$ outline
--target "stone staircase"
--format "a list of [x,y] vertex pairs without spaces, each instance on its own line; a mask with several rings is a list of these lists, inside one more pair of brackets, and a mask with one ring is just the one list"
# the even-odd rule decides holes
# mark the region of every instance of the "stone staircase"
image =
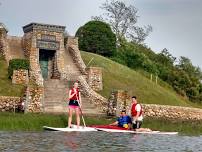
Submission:
[[66,82],[58,79],[50,79],[45,81],[44,82],[44,112],[49,113],[63,113],[67,112],[67,104],[66,99],[67,101],[67,95],[68,87]]
[[[73,86],[73,82],[74,82],[79,79],[77,78],[82,75],[81,73],[74,62],[69,52],[66,50],[64,57],[65,59],[66,71],[68,76],[68,80],[50,79],[45,81],[44,84],[44,112],[49,113],[67,113],[68,95],[69,89]],[[90,101],[88,97],[84,97],[84,95],[81,95],[82,103],[82,110],[85,116],[86,115],[96,115],[94,116],[101,115],[106,115],[92,103]]]
[[[47,113],[67,113],[68,96],[69,88],[71,88],[73,82],[72,81],[68,81],[56,79],[49,79],[44,82],[44,112]],[[90,103],[88,98],[81,95],[82,103],[82,110],[85,115],[104,115],[94,104]]]
[[65,69],[67,73],[68,71],[68,74],[71,80],[77,80],[78,76],[82,75],[81,74],[81,73],[76,65],[73,60],[71,56],[71,55],[68,50],[65,50],[64,57],[65,61],[64,59],[65,65]]

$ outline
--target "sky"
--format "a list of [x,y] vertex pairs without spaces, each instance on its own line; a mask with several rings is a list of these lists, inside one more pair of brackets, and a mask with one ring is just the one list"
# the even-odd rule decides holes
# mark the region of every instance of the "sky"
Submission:
[[[153,50],[158,53],[166,47],[173,56],[177,57],[184,56],[190,58],[195,66],[199,66],[202,70],[202,62],[201,58],[202,54],[202,16],[201,18],[202,10],[202,0],[121,0],[130,5],[134,5],[138,10],[139,19],[138,24],[142,26],[147,25],[152,25],[153,31],[146,40],[145,43]],[[66,26],[66,29],[70,35],[74,35],[78,28],[90,20],[92,16],[102,15],[103,11],[99,6],[107,0],[0,0],[0,22],[4,23],[9,31],[9,35],[23,36],[22,26],[30,23],[31,22],[35,22],[51,24],[62,25]]]

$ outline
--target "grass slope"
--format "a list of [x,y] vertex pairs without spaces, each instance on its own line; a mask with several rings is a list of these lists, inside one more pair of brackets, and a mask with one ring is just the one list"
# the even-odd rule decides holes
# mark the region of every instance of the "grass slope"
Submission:
[[0,96],[21,96],[22,94],[22,93],[24,86],[20,85],[13,85],[10,79],[8,79],[7,69],[7,65],[5,60],[4,60],[2,56],[0,56]]
[[180,97],[173,91],[170,89],[165,88],[158,85],[153,82],[150,81],[150,80],[139,73],[129,68],[104,57],[91,53],[81,51],[81,54],[85,64],[88,64],[91,59],[94,58],[92,62],[91,61],[90,66],[95,66],[102,67],[103,69],[103,77],[104,89],[100,92],[99,93],[107,98],[109,97],[111,91],[119,89],[128,91],[130,95],[135,95],[138,97],[139,101],[143,103],[154,104],[168,105],[183,106],[189,106],[192,104],[188,101],[184,100]]

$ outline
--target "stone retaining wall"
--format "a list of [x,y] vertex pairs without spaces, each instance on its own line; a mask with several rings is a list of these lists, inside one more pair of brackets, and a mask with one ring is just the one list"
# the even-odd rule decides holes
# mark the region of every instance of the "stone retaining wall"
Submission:
[[20,69],[19,70],[15,70],[13,71],[12,82],[14,84],[28,84],[29,78],[28,74],[28,70]]
[[146,117],[150,117],[161,118],[179,120],[179,119],[184,120],[202,120],[202,109],[196,108],[185,107],[173,106],[162,105],[148,104],[142,104],[144,111],[144,116]]
[[14,111],[14,108],[16,108],[18,104],[22,103],[21,102],[21,98],[19,97],[14,97],[4,96],[0,96],[0,110],[1,112],[10,111]]
[[[202,120],[202,109],[196,108],[185,107],[175,106],[164,105],[148,104],[141,104],[143,108],[144,113],[144,117],[162,118],[174,120],[176,119],[177,120]],[[108,100],[107,114],[110,116],[117,116],[119,115],[121,110],[126,109],[127,112],[130,116],[131,99],[130,95],[129,97],[127,91],[119,90],[115,91],[112,91],[109,99]]]

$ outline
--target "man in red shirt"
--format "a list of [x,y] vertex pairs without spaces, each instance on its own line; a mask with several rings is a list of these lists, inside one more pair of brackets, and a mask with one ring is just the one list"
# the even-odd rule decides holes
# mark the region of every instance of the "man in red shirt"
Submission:
[[143,110],[141,104],[138,103],[136,96],[133,96],[132,99],[131,112],[132,124],[132,128],[136,130],[137,131],[151,131],[151,129],[147,128],[141,128],[141,127],[143,120]]

